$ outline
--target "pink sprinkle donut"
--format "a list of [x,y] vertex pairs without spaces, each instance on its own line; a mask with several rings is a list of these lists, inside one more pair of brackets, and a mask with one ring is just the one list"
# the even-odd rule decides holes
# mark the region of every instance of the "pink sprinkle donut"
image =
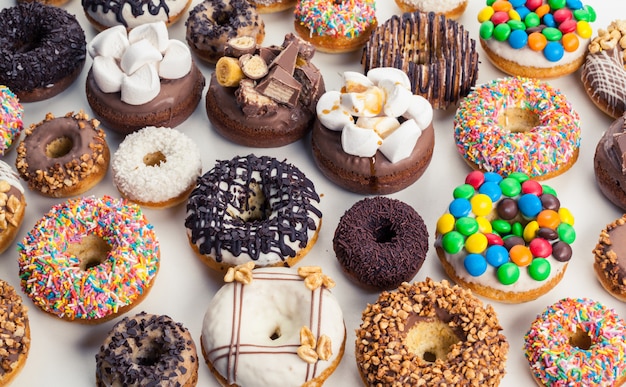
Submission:
[[1,106],[0,111],[0,156],[4,156],[6,152],[10,149],[13,144],[15,139],[18,138],[23,129],[23,123],[22,118],[23,112],[23,108],[15,94],[8,88],[6,86],[0,85],[0,102]]

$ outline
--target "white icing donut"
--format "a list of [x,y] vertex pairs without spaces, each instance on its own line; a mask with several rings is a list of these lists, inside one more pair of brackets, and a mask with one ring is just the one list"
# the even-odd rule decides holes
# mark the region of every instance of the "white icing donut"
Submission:
[[174,129],[162,127],[146,127],[136,132],[129,134],[120,145],[112,159],[113,180],[117,188],[124,197],[141,205],[157,207],[171,206],[177,204],[186,199],[187,195],[193,188],[202,168],[200,152],[197,146],[189,137]]
[[[298,274],[307,269],[317,269],[311,276],[325,279],[321,281],[331,287],[332,280],[321,273],[321,269],[317,268],[301,268],[297,272],[289,268],[261,268],[246,272],[253,278],[248,284],[233,282],[225,284],[216,294],[210,304],[204,317],[201,338],[202,349],[207,364],[219,380],[226,385],[253,387],[258,386],[285,386],[320,385],[330,375],[342,358],[345,342],[345,328],[342,312],[336,299],[324,284],[313,290],[308,289],[311,281]],[[300,330],[307,326],[316,340],[316,349],[319,353],[320,337],[325,336],[330,339],[331,356],[327,359],[309,363],[298,355],[301,344]]]
[[109,27],[117,25],[122,25],[128,29],[131,29],[143,24],[161,21],[169,25],[177,21],[184,13],[189,6],[191,2],[190,0],[164,0],[160,1],[144,0],[83,0],[82,5],[85,13],[90,20],[98,29],[103,30]]

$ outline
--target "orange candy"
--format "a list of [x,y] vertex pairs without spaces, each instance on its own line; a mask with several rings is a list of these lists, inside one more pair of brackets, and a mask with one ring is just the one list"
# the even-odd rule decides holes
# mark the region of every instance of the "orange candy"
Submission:
[[497,0],[492,4],[492,8],[497,12],[500,11],[505,12],[509,12],[512,8],[511,2],[502,0]]
[[512,262],[521,267],[530,265],[532,262],[533,256],[530,250],[527,246],[523,245],[515,245],[510,249],[509,254]]
[[544,227],[549,228],[555,230],[561,222],[559,215],[556,211],[547,209],[541,211],[537,216],[537,222],[540,227]]
[[577,50],[579,46],[579,40],[575,33],[567,33],[563,35],[562,40],[562,44],[566,52],[573,52]]
[[550,12],[551,8],[549,4],[544,4],[536,8],[535,12],[539,18],[543,18],[542,17]]
[[547,44],[547,40],[546,38],[542,33],[538,32],[532,32],[528,37],[528,45],[532,50],[537,51],[541,51],[544,49]]

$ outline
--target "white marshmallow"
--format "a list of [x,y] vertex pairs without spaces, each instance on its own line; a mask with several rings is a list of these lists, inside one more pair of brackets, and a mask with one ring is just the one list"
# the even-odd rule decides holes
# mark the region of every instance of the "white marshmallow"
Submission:
[[362,128],[371,129],[373,130],[383,139],[400,126],[399,122],[396,118],[392,117],[382,116],[376,117],[361,117],[356,120],[356,125]]
[[391,117],[401,117],[407,110],[411,101],[412,93],[410,90],[401,85],[396,83],[392,80],[388,79],[384,79],[379,82],[379,86],[385,93],[385,100],[383,110],[384,114]]
[[132,28],[128,34],[128,39],[131,45],[143,39],[145,39],[151,43],[154,47],[158,49],[160,53],[164,53],[169,44],[169,37],[167,28],[165,22],[161,21],[144,24]]
[[158,68],[159,76],[164,79],[178,79],[183,77],[191,71],[192,63],[192,59],[190,51],[187,45],[178,40],[173,39],[169,40],[169,44],[164,53],[163,58],[159,63]]
[[155,98],[160,93],[160,81],[155,63],[147,63],[135,71],[132,75],[124,77],[121,87],[121,100],[126,103],[132,105],[140,105],[148,102]]
[[409,78],[407,74],[403,71],[399,69],[391,67],[382,67],[378,68],[374,68],[368,71],[367,76],[374,84],[379,85],[382,80],[390,80],[397,84],[401,85],[407,89],[411,90],[411,83]]
[[362,92],[374,85],[366,76],[358,72],[347,71],[343,73],[343,77],[345,92]]
[[414,120],[407,120],[401,124],[398,128],[386,137],[379,149],[385,156],[388,159],[393,163],[397,162],[410,156],[422,131],[418,125]]
[[374,156],[380,145],[382,140],[376,133],[374,130],[361,128],[352,123],[345,126],[341,135],[341,143],[344,151],[349,154],[361,157],[370,157]]
[[88,52],[91,57],[94,58],[98,56],[109,56],[118,59],[120,59],[128,47],[129,46],[129,42],[126,29],[123,25],[116,25],[118,26],[111,27],[97,34],[89,43],[87,47]]
[[346,109],[341,106],[341,93],[338,91],[328,91],[323,94],[317,102],[316,109],[317,116],[323,126],[334,131],[341,131],[344,127],[346,125],[350,123],[354,123],[354,119]]
[[423,130],[428,127],[431,123],[433,119],[433,109],[431,104],[428,100],[421,96],[417,95],[414,95],[411,97],[411,101],[407,110],[403,115],[404,118],[411,119],[415,120],[419,127]]
[[93,60],[92,69],[92,73],[95,81],[99,88],[105,93],[112,93],[120,91],[123,79],[125,75],[118,66],[116,59],[110,56],[96,56]]
[[384,97],[385,99],[384,91],[376,86],[372,86],[364,92],[344,93],[341,94],[341,105],[352,115],[358,117],[373,117],[378,115],[382,112]]
[[158,49],[151,44],[148,40],[142,39],[130,45],[123,55],[120,62],[120,66],[126,75],[131,75],[140,68],[149,63],[154,63],[161,60],[162,56]]

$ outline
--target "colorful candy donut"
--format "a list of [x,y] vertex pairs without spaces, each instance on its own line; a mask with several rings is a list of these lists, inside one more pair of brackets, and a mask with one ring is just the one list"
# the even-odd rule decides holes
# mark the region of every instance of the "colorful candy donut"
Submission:
[[0,85],[0,156],[4,156],[11,148],[15,141],[19,136],[23,129],[23,123],[22,118],[23,112],[23,108],[15,94],[10,89],[5,86]]

